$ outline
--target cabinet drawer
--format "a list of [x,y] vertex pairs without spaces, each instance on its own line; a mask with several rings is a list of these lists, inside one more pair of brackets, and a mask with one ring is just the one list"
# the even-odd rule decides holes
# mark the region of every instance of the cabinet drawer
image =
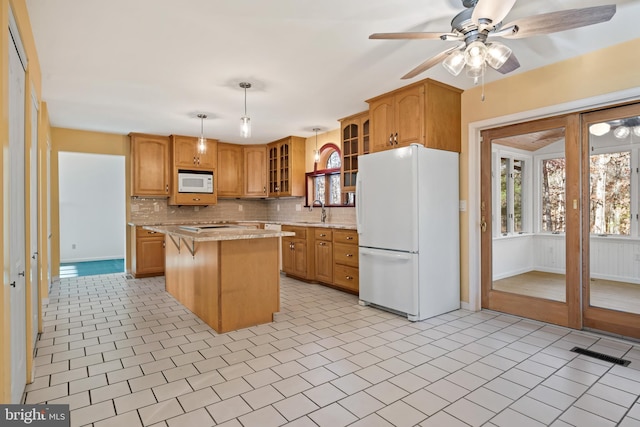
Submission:
[[342,264],[354,267],[358,267],[358,261],[359,257],[358,250],[358,246],[349,244],[334,243],[334,262],[337,264]]
[[158,233],[158,232],[145,229],[141,226],[137,226],[136,229],[136,236],[137,238],[146,237],[162,237],[163,235],[162,233]]
[[331,241],[332,239],[332,230],[323,228],[318,228],[314,230],[314,235],[316,240]]
[[358,245],[358,235],[356,230],[334,230],[333,234],[335,243],[342,243]]
[[350,290],[357,291],[359,290],[359,273],[358,268],[342,265],[334,264],[334,284],[336,285]]
[[306,227],[294,226],[286,225],[282,225],[282,228],[281,226],[282,231],[295,232],[295,236],[291,236],[294,238],[302,239],[306,239],[306,234],[307,230]]

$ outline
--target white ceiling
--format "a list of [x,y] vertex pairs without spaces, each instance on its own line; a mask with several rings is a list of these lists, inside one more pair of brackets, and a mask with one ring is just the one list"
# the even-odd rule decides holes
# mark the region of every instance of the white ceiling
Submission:
[[[42,70],[43,100],[47,102],[52,126],[123,134],[138,133],[200,135],[200,120],[195,116],[200,112],[210,116],[204,123],[205,136],[235,143],[264,143],[289,135],[312,136],[314,126],[326,130],[338,128],[337,119],[368,109],[364,100],[427,77],[467,90],[474,83],[463,75],[452,77],[439,65],[410,81],[399,78],[431,56],[456,43],[430,40],[368,40],[373,32],[428,31],[449,32],[451,18],[463,8],[461,0],[54,0],[26,0]],[[517,56],[522,66],[508,76],[639,37],[640,0],[520,0],[504,21],[564,9],[617,3],[617,13],[610,22],[549,35],[505,41]],[[247,91],[247,109],[253,125],[253,137],[245,141],[239,137],[239,125],[244,106],[244,93],[238,84],[245,80],[254,86]],[[490,69],[486,77],[487,82],[506,77]]]

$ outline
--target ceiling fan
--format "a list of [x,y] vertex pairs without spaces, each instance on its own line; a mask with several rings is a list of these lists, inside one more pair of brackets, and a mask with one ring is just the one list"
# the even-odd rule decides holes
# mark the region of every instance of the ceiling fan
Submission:
[[558,11],[517,19],[504,25],[502,21],[512,9],[517,0],[461,0],[465,9],[454,17],[451,22],[451,31],[443,33],[431,32],[415,32],[377,33],[370,35],[370,39],[434,39],[459,42],[453,46],[428,59],[403,76],[402,79],[411,79],[441,62],[446,70],[455,76],[459,75],[466,65],[468,76],[477,81],[479,77],[484,75],[486,64],[504,75],[520,67],[520,63],[509,47],[493,40],[496,38],[515,39],[567,30],[609,21],[616,12],[616,4]]

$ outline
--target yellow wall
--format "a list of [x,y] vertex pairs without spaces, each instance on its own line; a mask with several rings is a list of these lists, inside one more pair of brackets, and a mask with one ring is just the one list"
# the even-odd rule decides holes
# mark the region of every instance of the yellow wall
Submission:
[[[51,199],[52,245],[52,269],[56,277],[59,270],[60,260],[59,209],[58,164],[58,152],[72,152],[115,155],[125,156],[126,209],[127,215],[127,222],[129,221],[130,199],[130,137],[124,135],[77,130],[53,127],[51,131],[52,141],[51,170]],[[126,270],[130,271],[130,229],[126,226]]]
[[[314,152],[316,149],[316,139],[315,132],[313,136],[306,139],[305,150],[305,172],[314,172]],[[317,148],[321,149],[324,144],[332,143],[341,148],[340,135],[340,129],[336,128],[336,129],[328,131],[322,133],[318,133],[317,144]]]
[[[462,98],[462,151],[460,161],[461,177],[460,200],[469,200],[469,159],[469,125],[473,123],[554,106],[640,86],[640,60],[636,54],[640,49],[640,38],[622,44],[494,82],[485,86],[485,101],[481,102],[481,87],[476,87],[463,93]],[[476,224],[469,225],[469,212],[461,212],[461,299],[469,303],[469,286],[478,278],[469,278],[469,258],[478,256],[473,249],[469,247],[470,228]],[[471,143],[477,144],[476,138],[472,136]],[[477,175],[472,181],[480,179]]]
[[[26,277],[27,311],[27,378],[11,379],[10,316],[9,258],[11,249],[9,245],[9,179],[12,169],[9,159],[8,116],[9,107],[8,90],[9,73],[8,64],[10,35],[8,29],[10,8],[13,13],[28,62],[26,73],[27,89],[25,93],[25,104],[26,108],[25,125],[26,151],[31,146],[31,123],[38,117],[31,117],[30,110],[33,95],[39,101],[41,97],[41,72],[25,1],[21,0],[0,0],[0,58],[0,81],[2,86],[0,92],[0,143],[2,147],[0,151],[0,161],[2,172],[0,176],[0,195],[1,199],[0,218],[2,225],[2,245],[0,245],[0,257],[3,261],[3,286],[0,295],[0,306],[2,310],[0,317],[0,403],[10,402],[10,389],[12,381],[21,381],[26,383],[32,368],[32,349],[30,345],[31,338],[30,302],[31,286],[37,286],[37,283],[32,284],[27,274]],[[27,247],[30,240],[29,215],[31,209],[30,200],[26,196],[25,216],[26,234],[25,239]],[[25,165],[25,188],[29,188],[30,165],[28,160]],[[31,257],[25,254],[27,264],[24,268],[29,269]],[[39,132],[45,132],[42,122],[38,122]]]

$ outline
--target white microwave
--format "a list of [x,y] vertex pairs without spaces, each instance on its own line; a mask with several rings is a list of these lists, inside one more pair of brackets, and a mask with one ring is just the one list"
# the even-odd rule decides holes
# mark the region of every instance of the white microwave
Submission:
[[192,171],[178,170],[178,193],[206,193],[213,194],[214,175],[213,171]]

